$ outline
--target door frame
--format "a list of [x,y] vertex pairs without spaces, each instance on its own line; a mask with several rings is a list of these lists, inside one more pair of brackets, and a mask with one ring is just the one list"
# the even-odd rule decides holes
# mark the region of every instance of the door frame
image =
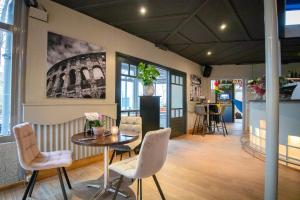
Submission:
[[119,52],[116,52],[115,60],[116,64],[115,73],[115,101],[117,105],[117,125],[119,125],[121,113],[121,70],[120,66],[121,62],[120,58],[124,58],[132,61],[137,64],[140,62],[143,62],[154,65],[160,68],[164,69],[168,71],[168,77],[167,82],[168,88],[167,92],[168,98],[167,103],[168,101],[167,110],[168,108],[167,117],[167,126],[170,127],[170,116],[171,108],[170,110],[171,102],[171,86],[170,81],[171,75],[170,77],[171,72],[181,74],[184,78],[183,77],[184,85],[184,89],[183,93],[184,97],[183,106],[183,110],[185,118],[185,132],[187,132],[187,91],[187,87],[186,83],[187,75],[186,73],[175,69],[164,66],[150,61],[142,59],[132,56]]
[[171,79],[171,74],[176,75],[176,74],[183,77],[183,112],[184,124],[184,128],[185,132],[184,133],[179,135],[175,135],[171,134],[171,138],[186,134],[187,134],[188,130],[187,129],[187,95],[187,87],[186,83],[187,75],[186,73],[178,70],[173,69],[169,69],[168,88],[169,86],[168,94],[169,98],[168,105],[168,113],[169,119],[168,117],[170,127],[171,125],[171,101],[172,93],[171,84],[172,86]]

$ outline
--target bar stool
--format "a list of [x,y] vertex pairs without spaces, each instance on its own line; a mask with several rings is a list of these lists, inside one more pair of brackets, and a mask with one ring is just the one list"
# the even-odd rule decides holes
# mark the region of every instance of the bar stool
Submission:
[[[214,130],[216,127],[218,131],[220,127],[221,129],[222,127],[222,131],[224,136],[228,135],[226,124],[224,120],[224,119],[225,105],[220,105],[218,109],[218,112],[210,112],[210,114],[212,117],[212,118],[214,125]],[[218,124],[221,123],[221,125]]]
[[[208,127],[207,118],[206,120],[207,116],[206,118],[207,115],[205,105],[201,104],[202,105],[196,105],[195,107],[195,111],[196,117],[195,119],[194,126],[192,134],[198,133],[200,129],[200,124],[202,128],[202,133],[204,133],[204,129]],[[201,122],[202,120],[202,124]]]

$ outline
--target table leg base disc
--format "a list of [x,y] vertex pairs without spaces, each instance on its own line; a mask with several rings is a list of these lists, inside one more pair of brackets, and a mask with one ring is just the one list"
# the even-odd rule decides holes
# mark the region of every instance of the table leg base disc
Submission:
[[[109,187],[105,189],[101,189],[96,192],[96,194],[89,200],[97,200],[99,199],[104,195],[108,193],[110,193],[114,194],[116,190],[115,188],[111,186],[112,187]],[[129,196],[129,194],[125,193],[127,192],[121,191],[119,189],[118,194],[118,195],[122,196],[126,198],[130,197]]]
[[[118,195],[120,195],[126,198],[130,197],[128,196],[130,195],[125,192],[120,190],[118,191]],[[109,192],[114,193],[115,193],[116,189],[114,187],[110,187],[109,189],[108,187]]]

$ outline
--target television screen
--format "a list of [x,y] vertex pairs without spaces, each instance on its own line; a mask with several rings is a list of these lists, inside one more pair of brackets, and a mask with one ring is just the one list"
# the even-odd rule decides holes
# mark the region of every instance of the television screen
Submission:
[[230,99],[230,95],[227,93],[222,93],[224,94],[220,94],[220,100],[229,100]]

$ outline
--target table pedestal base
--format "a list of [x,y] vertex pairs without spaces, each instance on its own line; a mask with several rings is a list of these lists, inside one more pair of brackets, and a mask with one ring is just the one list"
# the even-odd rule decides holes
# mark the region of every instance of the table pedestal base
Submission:
[[[97,192],[91,199],[92,200],[100,199],[102,196],[108,193],[110,193],[114,194],[116,190],[117,189],[113,186],[109,186],[111,187],[101,189],[100,188]],[[130,197],[128,196],[130,195],[124,192],[119,190],[118,193],[118,195],[120,195],[126,198]]]
[[[106,146],[104,148],[104,182],[103,186],[102,186],[95,184],[89,184],[88,187],[98,188],[99,189],[96,193],[92,198],[91,200],[99,199],[102,196],[108,193],[115,193],[116,189],[116,188],[114,185],[117,179],[113,180],[110,184],[109,181],[109,165],[108,161],[109,157],[109,148],[110,147]],[[130,196],[124,192],[119,190],[118,195],[120,195],[126,198],[127,198]]]

